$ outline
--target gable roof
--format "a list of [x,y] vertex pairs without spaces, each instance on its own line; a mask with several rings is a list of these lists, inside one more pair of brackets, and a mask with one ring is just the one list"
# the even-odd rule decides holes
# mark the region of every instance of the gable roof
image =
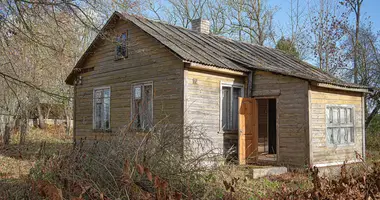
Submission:
[[[111,17],[103,28],[104,29],[111,20],[116,17],[130,21],[159,41],[177,55],[184,61],[244,72],[248,72],[254,69],[272,72],[280,74],[317,82],[352,88],[368,88],[368,87],[343,81],[313,66],[279,50],[262,46],[233,40],[223,37],[210,34],[204,34],[188,29],[131,15],[125,15],[115,12]],[[75,68],[79,68],[91,48],[92,44],[76,65]],[[75,75],[73,71],[66,80],[66,83],[72,83],[72,80]],[[93,42],[97,40],[98,36]]]

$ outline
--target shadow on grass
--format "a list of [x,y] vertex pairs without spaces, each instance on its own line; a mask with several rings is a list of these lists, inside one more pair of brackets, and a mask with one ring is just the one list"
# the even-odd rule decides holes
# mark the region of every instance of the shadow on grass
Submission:
[[37,194],[35,190],[34,191],[30,184],[21,179],[0,179],[0,200],[17,199],[31,199],[32,196],[34,200],[35,199],[40,199]]
[[64,143],[55,143],[43,141],[39,142],[30,142],[23,145],[13,144],[12,144],[5,146],[0,146],[0,156],[13,158],[14,159],[34,161],[43,155],[44,156],[50,156],[54,154],[60,154],[67,153],[73,148],[73,144],[68,142]]

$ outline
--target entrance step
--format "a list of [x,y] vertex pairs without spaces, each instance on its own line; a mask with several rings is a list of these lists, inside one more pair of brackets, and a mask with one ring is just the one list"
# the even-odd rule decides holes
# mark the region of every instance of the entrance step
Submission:
[[288,172],[287,168],[282,166],[261,166],[263,167],[255,168],[251,168],[249,173],[248,175],[255,179],[267,176],[274,175],[278,175],[283,174]]

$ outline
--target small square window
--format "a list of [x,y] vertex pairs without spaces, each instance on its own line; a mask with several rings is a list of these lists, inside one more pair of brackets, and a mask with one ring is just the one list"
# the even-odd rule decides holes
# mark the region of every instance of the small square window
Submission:
[[327,130],[326,135],[327,143],[331,145],[345,145],[349,144],[354,143],[354,123],[352,112],[353,114],[353,107],[349,106],[326,106],[326,124]]

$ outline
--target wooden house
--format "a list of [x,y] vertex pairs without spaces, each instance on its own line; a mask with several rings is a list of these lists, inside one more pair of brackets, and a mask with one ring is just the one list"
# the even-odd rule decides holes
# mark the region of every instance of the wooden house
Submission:
[[265,162],[302,167],[307,166],[322,166],[341,165],[344,161],[357,162],[355,153],[365,156],[364,94],[369,91],[367,87],[345,82],[279,50],[247,43],[236,41],[209,33],[209,22],[205,20],[194,20],[191,30],[135,16],[126,16],[115,12],[78,62],[72,72],[67,78],[66,83],[74,86],[74,132],[75,139],[85,138],[90,139],[109,136],[121,127],[133,123],[136,129],[146,130],[164,118],[169,119],[171,123],[179,125],[189,124],[203,128],[213,144],[222,152],[234,147],[238,153],[239,163]]

